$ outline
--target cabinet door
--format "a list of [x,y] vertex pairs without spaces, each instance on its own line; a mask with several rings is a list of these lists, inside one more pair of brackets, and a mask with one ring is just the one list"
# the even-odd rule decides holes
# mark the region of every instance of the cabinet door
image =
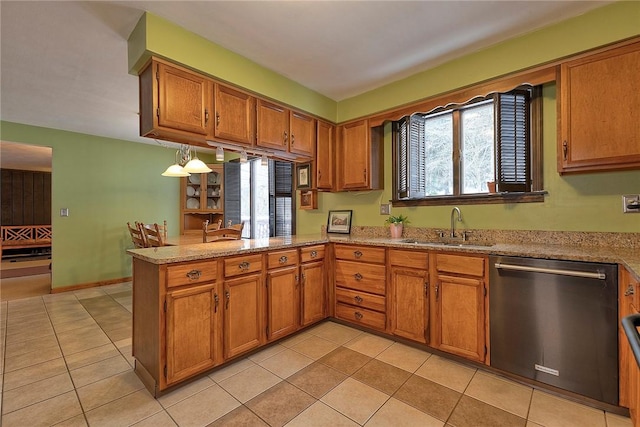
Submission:
[[315,262],[301,265],[301,271],[302,293],[302,327],[321,320],[325,318],[325,299],[326,301],[325,285],[324,262]]
[[225,358],[229,358],[257,347],[262,343],[262,285],[262,275],[250,275],[226,281],[224,287],[225,291],[224,298],[225,309],[224,314],[224,352]]
[[316,139],[316,131],[315,127],[316,121],[314,118],[292,111],[290,114],[290,152],[307,156],[313,158],[315,153]]
[[280,338],[297,330],[299,325],[299,307],[300,303],[299,294],[298,266],[269,271],[267,274],[267,303],[268,317],[267,336],[268,340],[272,340]]
[[205,135],[207,134],[209,99],[210,81],[203,76],[158,62],[157,67],[158,91],[158,125],[164,127]]
[[258,98],[257,103],[257,145],[263,147],[270,148],[282,151],[288,151],[289,143],[289,110],[279,105],[267,102]]
[[368,189],[370,181],[370,173],[369,166],[371,155],[368,123],[367,119],[352,123],[342,126],[341,144],[340,142],[341,151],[338,157],[339,165],[339,186],[341,190],[358,189]]
[[[619,405],[631,408],[635,405],[638,397],[637,382],[640,378],[638,371],[638,367],[621,323],[618,323],[619,343]],[[639,287],[640,283],[632,275],[628,270],[621,266],[619,268],[619,318],[621,319],[636,312],[637,303],[640,291]]]
[[393,334],[419,342],[427,343],[428,309],[428,301],[427,297],[428,289],[428,272],[425,270],[403,267],[391,267],[391,327]]
[[166,384],[174,383],[203,371],[215,365],[221,360],[220,325],[219,319],[220,307],[220,298],[217,284],[207,284],[169,292],[166,298]]
[[335,127],[325,122],[318,121],[317,130],[316,155],[316,180],[318,189],[327,190],[334,190],[335,165],[334,155],[335,157]]
[[558,142],[558,168],[559,172],[640,168],[640,127],[638,119],[640,104],[640,43],[635,43],[564,63],[561,67],[560,103],[560,138]]
[[433,320],[432,345],[440,350],[455,354],[476,361],[483,362],[485,358],[485,327],[484,282],[480,279],[456,277],[457,276],[438,275],[432,286],[432,297],[435,303],[435,319]]
[[255,112],[255,98],[245,93],[220,84],[215,84],[215,113],[214,136],[219,139],[230,141],[247,145],[252,145],[254,137],[253,127]]

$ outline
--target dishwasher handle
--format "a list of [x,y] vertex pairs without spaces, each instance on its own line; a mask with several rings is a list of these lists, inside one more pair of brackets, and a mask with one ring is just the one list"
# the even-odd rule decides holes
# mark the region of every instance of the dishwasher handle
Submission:
[[590,278],[604,280],[606,279],[606,274],[601,272],[595,272],[577,271],[561,269],[557,269],[538,267],[511,264],[499,263],[495,263],[495,268],[498,269],[518,271],[533,272],[568,276],[586,278]]
[[638,365],[640,368],[640,336],[636,327],[640,326],[640,314],[633,314],[624,317],[621,321],[623,328],[629,342],[630,346],[635,358]]

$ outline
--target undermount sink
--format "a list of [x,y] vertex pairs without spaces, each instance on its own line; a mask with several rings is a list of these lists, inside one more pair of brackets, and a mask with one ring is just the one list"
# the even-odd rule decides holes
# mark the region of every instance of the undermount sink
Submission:
[[416,245],[435,246],[460,247],[464,247],[487,248],[494,246],[490,244],[477,244],[472,242],[464,241],[466,242],[452,241],[438,241],[438,242],[422,240],[414,239],[404,239],[399,242],[403,243]]

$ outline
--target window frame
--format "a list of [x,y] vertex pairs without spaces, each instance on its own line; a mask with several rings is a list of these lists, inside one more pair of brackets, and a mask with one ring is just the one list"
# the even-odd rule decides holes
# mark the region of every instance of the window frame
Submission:
[[[424,196],[417,198],[399,198],[400,190],[399,152],[400,150],[398,121],[393,122],[392,135],[392,202],[394,206],[423,206],[438,205],[473,204],[523,203],[544,201],[544,195],[548,193],[543,190],[542,157],[542,84],[536,85],[518,85],[510,90],[495,91],[484,96],[477,96],[465,102],[451,103],[441,102],[448,107],[436,107],[425,113],[416,112],[419,114],[438,114],[444,111],[453,111],[453,123],[454,143],[452,157],[454,194],[438,196]],[[526,87],[530,91],[529,116],[531,125],[527,132],[529,136],[529,171],[530,189],[526,191],[502,191],[498,193],[483,193],[461,194],[461,147],[459,120],[460,111],[476,103],[493,99],[494,105],[498,105],[495,99],[498,95],[521,90]],[[494,162],[498,161],[499,143],[494,142]],[[499,167],[496,163],[495,169],[498,176]]]

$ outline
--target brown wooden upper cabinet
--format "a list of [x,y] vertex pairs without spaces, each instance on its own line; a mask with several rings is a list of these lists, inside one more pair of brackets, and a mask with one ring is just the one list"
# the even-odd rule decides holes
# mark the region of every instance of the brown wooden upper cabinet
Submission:
[[561,65],[559,114],[560,120],[558,146],[558,171],[562,173],[640,168],[640,120],[638,120],[640,109],[640,41],[624,46],[607,50],[566,62]]
[[298,154],[312,158],[315,154],[316,146],[316,120],[310,116],[294,111],[290,111],[290,135],[289,152]]
[[257,146],[270,149],[298,154],[312,158],[315,152],[315,146],[316,136],[315,132],[316,124],[316,120],[310,116],[291,110],[280,105],[265,100],[257,99]]
[[260,99],[257,99],[257,145],[261,147],[282,151],[288,151],[289,143],[289,110],[283,106]]
[[382,189],[383,184],[383,149],[382,136],[378,129],[372,130],[369,126],[367,119],[344,124],[338,127],[339,134],[337,155],[338,191]]
[[211,94],[212,81],[201,75],[184,68],[163,62],[153,58],[139,76],[140,92],[140,134],[143,136],[180,142],[191,143],[206,145],[210,116]]
[[316,172],[316,187],[320,190],[334,190],[335,184],[335,126],[322,121],[318,121],[317,126],[316,155],[316,162],[315,166]]
[[243,92],[224,85],[216,83],[214,96],[215,104],[215,116],[213,128],[213,136],[215,140],[226,141],[249,146],[253,145],[255,134],[255,97]]

